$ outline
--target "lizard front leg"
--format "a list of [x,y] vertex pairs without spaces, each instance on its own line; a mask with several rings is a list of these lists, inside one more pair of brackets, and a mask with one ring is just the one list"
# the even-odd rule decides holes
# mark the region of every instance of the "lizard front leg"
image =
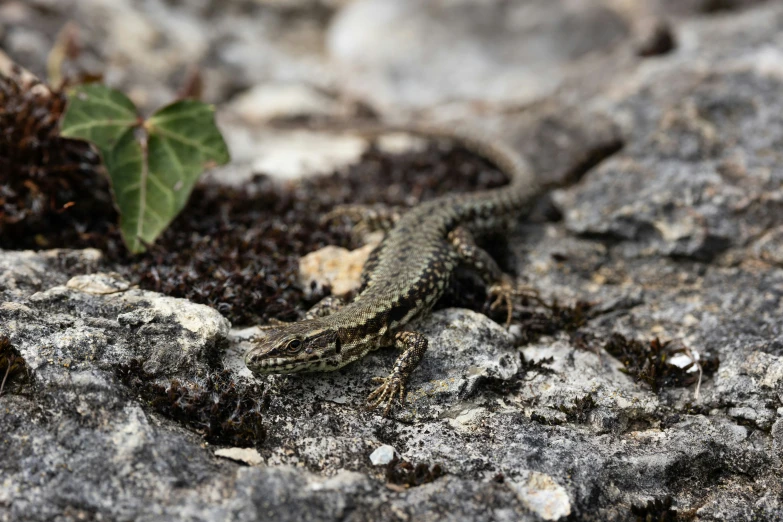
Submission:
[[394,335],[394,346],[404,351],[396,361],[392,370],[388,377],[373,378],[374,382],[382,383],[368,397],[368,408],[373,409],[385,404],[383,415],[388,416],[395,398],[399,399],[400,405],[404,404],[407,391],[406,387],[412,373],[419,364],[428,346],[428,340],[420,333],[408,331],[402,331]]
[[[345,305],[345,301],[337,296],[330,295],[323,298],[306,312],[303,319],[306,320],[329,316],[341,308]],[[263,331],[277,328],[283,325],[291,324],[293,323],[272,318],[269,325],[258,326],[257,329]]]
[[507,310],[506,328],[511,324],[513,308],[512,298],[519,294],[518,286],[512,277],[504,273],[493,258],[484,250],[477,245],[470,231],[462,227],[457,227],[449,233],[448,239],[454,247],[462,263],[477,272],[488,286],[488,293],[494,300],[491,305],[492,311],[504,304]]
[[307,311],[304,317],[305,320],[313,319],[321,317],[326,317],[337,311],[345,305],[345,301],[341,298],[330,294],[322,299]]

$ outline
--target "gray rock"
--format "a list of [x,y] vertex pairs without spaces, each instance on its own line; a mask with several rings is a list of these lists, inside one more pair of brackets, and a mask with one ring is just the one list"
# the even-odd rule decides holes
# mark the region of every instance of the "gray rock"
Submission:
[[[635,520],[646,508],[654,519],[669,511],[698,520],[783,520],[783,334],[781,330],[780,205],[783,69],[783,7],[772,3],[728,15],[672,21],[679,48],[646,61],[622,46],[631,25],[604,6],[564,7],[534,2],[504,8],[554,14],[543,27],[563,27],[576,8],[594,13],[585,28],[608,28],[605,35],[543,35],[540,57],[553,67],[542,72],[541,103],[488,117],[484,123],[526,152],[543,179],[578,182],[553,196],[563,221],[531,222],[509,237],[518,273],[547,301],[561,304],[559,324],[548,310],[531,306],[529,321],[509,332],[480,314],[457,309],[442,310],[413,327],[427,335],[431,347],[410,385],[409,404],[388,419],[363,408],[372,377],[386,375],[398,354],[384,349],[335,373],[253,378],[240,361],[253,329],[235,330],[213,309],[134,288],[109,273],[98,252],[0,252],[0,332],[25,361],[28,378],[7,387],[0,399],[0,520],[395,520]],[[402,2],[387,9],[414,17],[413,36],[430,29],[438,42],[463,37],[483,72],[509,68],[534,49],[510,49],[508,64],[480,63],[498,51],[491,44],[517,22],[498,19],[502,4],[475,5]],[[663,384],[655,392],[605,349],[615,333],[648,345],[655,337],[721,363],[714,373],[704,372],[700,387]],[[251,441],[264,465],[248,466],[216,456],[215,450],[236,456],[236,444],[206,442],[208,426],[192,422],[207,409],[194,395],[218,405],[227,387],[236,390],[261,420],[264,432]],[[448,88],[415,77],[423,65],[411,57],[400,69],[400,91],[366,89],[365,78],[347,78],[351,90],[383,104],[424,107],[462,96],[485,98],[474,75]],[[284,71],[281,48],[250,61],[252,21],[247,20],[214,51],[235,66],[247,59],[247,70],[233,78],[240,84],[277,74],[298,80],[321,70],[307,53]],[[180,29],[201,21],[199,7],[148,1],[142,19],[179,9],[188,12]],[[393,447],[407,467],[374,466],[369,456],[383,444]],[[348,3],[331,27],[332,35],[345,30],[360,10],[382,2]],[[498,101],[503,86],[520,81],[512,71],[490,81],[487,98]],[[185,43],[174,30],[150,72]],[[576,327],[567,317],[578,300],[594,303]],[[108,48],[148,54],[150,42],[143,39]],[[367,75],[380,82],[394,60],[381,57]],[[197,56],[215,32],[198,33],[190,52]],[[418,55],[442,59],[445,51],[429,48]],[[225,35],[230,19],[221,17],[214,30]],[[44,20],[68,7],[53,2]],[[257,30],[262,40],[269,39],[267,20]],[[444,11],[443,26],[434,29],[433,16]],[[447,70],[448,60],[433,65],[433,74]],[[350,56],[377,56],[378,46]],[[593,56],[574,54],[571,45],[592,51]],[[537,35],[524,34],[510,40],[527,43]],[[322,20],[312,34],[322,34],[329,23]],[[417,81],[428,87],[417,99]],[[228,8],[216,17],[239,16]],[[135,359],[135,379],[126,378]],[[159,16],[161,25],[177,17]]]
[[59,284],[64,284],[70,279],[69,272],[74,271],[95,271],[102,259],[102,253],[94,248],[80,251],[52,250],[41,253],[37,253],[29,251],[5,251],[0,258],[0,290],[3,300],[16,300],[39,290],[43,290]]
[[[137,289],[104,293],[105,288],[130,288],[127,282],[110,278],[109,274],[96,274],[72,279],[64,286],[55,286],[45,291],[32,294],[27,300],[11,306],[2,306],[3,319],[2,332],[21,353],[27,364],[34,371],[48,371],[51,366],[62,366],[76,370],[94,367],[106,369],[129,363],[133,359],[144,361],[144,370],[155,375],[173,375],[183,370],[205,372],[204,362],[215,355],[225,342],[229,329],[228,321],[211,308]],[[12,268],[5,276],[17,279]]]
[[544,520],[558,520],[569,515],[571,511],[569,498],[564,488],[555,483],[551,478],[544,474],[532,472],[514,481],[508,481],[511,487],[527,508]]
[[625,38],[629,30],[625,21],[614,12],[597,3],[584,4],[576,2],[561,4],[544,1],[513,3],[495,1],[478,4],[466,1],[447,2],[412,0],[364,0],[351,3],[339,13],[329,29],[327,44],[330,55],[338,64],[342,73],[338,78],[343,88],[362,97],[388,112],[405,108],[429,107],[455,100],[481,100],[485,103],[526,103],[556,89],[566,77],[569,69],[593,52],[605,51]]

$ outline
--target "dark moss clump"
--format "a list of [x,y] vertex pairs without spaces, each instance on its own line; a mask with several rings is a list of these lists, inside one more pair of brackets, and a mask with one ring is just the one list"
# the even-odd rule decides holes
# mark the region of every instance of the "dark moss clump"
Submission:
[[432,482],[441,476],[445,474],[440,464],[429,465],[424,463],[414,465],[409,462],[395,456],[393,460],[386,466],[386,479],[388,483],[400,486],[411,487],[415,487]]
[[[657,338],[646,344],[637,340],[629,340],[620,334],[614,333],[604,347],[606,351],[621,361],[624,366],[623,371],[648,384],[655,393],[664,388],[673,387],[686,387],[696,383],[699,379],[699,372],[688,372],[695,364],[693,362],[682,368],[669,363],[669,359],[674,355],[687,352],[686,348],[675,348],[670,341],[662,342]],[[715,356],[703,357],[699,362],[703,377],[709,377],[718,369],[719,361]]]
[[7,77],[0,76],[0,248],[33,248],[105,246],[104,237],[111,232],[117,220],[107,180],[98,172],[99,158],[86,143],[60,138],[58,124],[66,103],[64,95],[60,92],[52,92],[42,86],[24,87]]
[[540,424],[550,426],[558,426],[562,424],[562,420],[555,417],[548,417],[537,412],[532,412],[530,419],[531,421]]
[[26,362],[17,349],[13,347],[8,337],[0,336],[0,396],[13,383],[17,385],[22,385],[27,379],[28,374]]
[[270,318],[293,320],[297,318],[299,310],[304,309],[322,296],[316,294],[311,301],[305,301],[303,292],[298,286],[298,260],[303,254],[340,241],[338,235],[320,227],[317,220],[326,207],[328,198],[310,197],[294,186],[283,187],[260,175],[240,189],[211,185],[200,185],[194,191],[186,208],[149,251],[120,268],[129,277],[138,281],[141,287],[214,307],[235,324],[265,323]]
[[214,372],[201,379],[190,381],[171,380],[163,383],[145,372],[140,361],[132,360],[129,364],[120,366],[117,371],[118,378],[137,393],[156,411],[189,426],[199,433],[209,442],[244,447],[253,446],[263,441],[266,435],[261,411],[267,407],[266,401],[260,385],[256,384],[240,385],[233,380],[227,370]]
[[589,413],[597,406],[592,394],[588,394],[583,397],[575,399],[571,407],[564,404],[558,405],[558,410],[564,413],[568,422],[583,424],[587,422]]
[[544,335],[552,335],[558,332],[564,331],[569,333],[574,332],[586,324],[593,304],[581,301],[570,307],[559,305],[556,300],[548,304],[536,297],[526,298],[521,309],[515,311],[512,321],[522,327],[522,343],[527,344],[534,342]]
[[536,361],[528,360],[525,358],[524,354],[520,353],[520,363],[519,368],[512,378],[506,380],[495,377],[487,377],[482,381],[482,385],[489,390],[501,395],[505,395],[518,392],[524,383],[539,374],[553,374],[555,371],[545,365],[554,363],[553,357],[542,358]]
[[631,506],[632,513],[636,518],[636,522],[674,522],[678,520],[677,515],[677,511],[672,508],[673,502],[671,496],[667,496],[662,499],[649,500],[644,506]]

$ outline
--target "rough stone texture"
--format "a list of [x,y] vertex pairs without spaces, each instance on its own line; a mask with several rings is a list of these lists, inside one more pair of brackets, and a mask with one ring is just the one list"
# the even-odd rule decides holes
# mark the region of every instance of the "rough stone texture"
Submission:
[[[588,8],[618,23],[619,44],[584,45],[593,53],[557,63],[568,71],[551,70],[560,88],[535,91],[539,101],[525,107],[497,108],[480,123],[501,132],[526,153],[542,179],[577,182],[552,198],[563,220],[526,224],[510,238],[518,274],[547,301],[570,305],[579,300],[593,303],[581,326],[526,340],[524,328],[507,332],[479,313],[445,309],[418,325],[432,346],[411,384],[408,406],[387,419],[362,408],[372,377],[386,374],[397,354],[385,350],[333,374],[266,377],[256,400],[267,434],[254,445],[263,462],[249,467],[214,454],[243,455],[205,442],[198,429],[157,413],[153,402],[122,382],[117,370],[137,358],[154,378],[196,382],[221,365],[238,384],[253,382],[240,360],[253,329],[233,330],[214,310],[140,290],[99,271],[98,252],[0,252],[0,331],[27,362],[29,380],[10,384],[0,399],[0,520],[510,520],[658,520],[669,509],[690,520],[783,520],[783,411],[782,252],[783,106],[783,8],[776,3],[726,2],[725,6],[750,6],[742,11],[706,16],[702,3],[682,2],[682,11],[701,15],[670,21],[679,46],[668,54],[642,59],[636,55],[632,32],[641,13],[631,3],[618,0]],[[697,387],[664,386],[657,392],[627,374],[605,348],[613,333],[648,343],[656,337],[721,362]],[[506,67],[506,62],[480,64],[496,53],[485,28],[498,20],[497,3],[489,1],[473,27],[469,17],[443,17],[458,26],[485,74]],[[365,94],[367,104],[396,104],[389,93],[435,111],[440,84],[429,82],[423,99],[392,86],[419,83],[412,60],[383,88]],[[430,27],[434,9],[465,9],[463,2],[400,2],[393,15],[422,16],[412,27]],[[7,28],[3,43],[17,52],[47,42],[51,35],[20,24]],[[281,68],[256,69],[244,46],[232,40],[218,51],[234,57],[245,81]],[[349,21],[379,0],[357,0],[318,34],[345,32]],[[402,458],[391,468],[373,465],[368,456],[386,444]],[[555,30],[579,1],[557,10],[553,3],[532,2],[538,13],[551,12]],[[475,77],[443,95],[475,101]],[[140,84],[160,76],[155,62],[137,79]],[[153,17],[164,3],[151,1],[138,17]],[[544,38],[552,45],[578,44],[561,34]],[[12,3],[19,14],[47,2]],[[645,16],[674,3],[664,0],[644,10]],[[306,71],[307,57],[293,63],[294,71]],[[133,52],[149,55],[144,38]],[[52,3],[47,16],[56,17],[61,4]],[[239,39],[251,25],[249,19],[236,31]],[[176,47],[176,33],[159,45]],[[374,75],[391,65],[379,59]],[[504,19],[497,38],[513,23]],[[365,57],[383,53],[367,46]],[[428,49],[433,62],[444,53]],[[199,24],[196,15],[178,23]],[[435,463],[446,473],[436,478]]]
[[328,50],[344,68],[343,80],[345,87],[382,107],[428,107],[453,99],[476,99],[484,103],[506,102],[524,103],[556,88],[568,74],[573,64],[593,52],[605,51],[625,37],[629,30],[622,18],[599,3],[534,1],[530,2],[421,2],[417,0],[365,0],[354,2],[339,13],[328,34]]
[[[208,307],[146,291],[131,289],[110,294],[96,294],[73,288],[75,284],[67,284],[33,294],[25,301],[4,305],[3,335],[9,338],[35,374],[51,371],[53,367],[61,366],[76,371],[92,368],[114,368],[136,358],[144,361],[144,370],[152,374],[174,375],[182,371],[204,371],[204,361],[214,357],[228,333],[229,323],[216,311]],[[96,286],[105,283],[106,273],[93,276]],[[117,281],[116,287],[128,286],[126,281]],[[79,286],[85,287],[85,278],[81,277]]]
[[6,2],[0,8],[0,22],[6,31],[3,46],[10,54],[27,65],[37,74],[44,76],[47,53],[66,20],[72,21],[78,29],[78,41],[83,49],[76,63],[68,63],[66,71],[102,73],[108,83],[123,87],[137,104],[150,109],[169,102],[194,66],[198,67],[204,80],[204,94],[210,100],[219,101],[256,83],[272,81],[294,83],[314,81],[320,87],[333,76],[325,66],[321,41],[331,10],[328,6],[288,4],[284,2],[260,2],[253,0],[175,2],[152,0],[141,8],[132,0],[27,0]]

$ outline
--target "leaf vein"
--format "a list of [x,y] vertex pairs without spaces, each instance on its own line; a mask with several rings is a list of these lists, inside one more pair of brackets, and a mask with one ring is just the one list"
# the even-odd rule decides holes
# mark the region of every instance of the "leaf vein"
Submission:
[[163,129],[159,127],[155,127],[154,132],[174,140],[202,151],[208,151],[216,156],[220,156],[220,151],[215,148],[209,147],[197,141],[189,139],[184,136]]

